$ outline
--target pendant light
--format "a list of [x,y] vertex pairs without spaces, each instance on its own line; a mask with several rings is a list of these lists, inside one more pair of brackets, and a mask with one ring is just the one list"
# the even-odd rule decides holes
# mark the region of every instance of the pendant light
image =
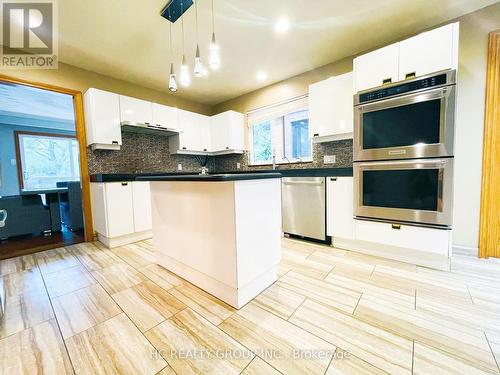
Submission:
[[214,0],[212,0],[211,4],[212,12],[212,38],[211,43],[209,49],[209,64],[210,68],[214,70],[218,70],[220,67],[220,59],[219,48],[216,42],[216,39],[214,25]]
[[169,82],[169,91],[173,92],[177,92],[178,88],[176,80],[176,76],[174,72],[173,62],[172,59],[173,55],[172,40],[172,28],[170,23],[169,34],[170,45],[171,61],[170,69]]
[[[189,68],[186,62],[184,44],[185,46],[184,35],[184,17],[181,17],[182,37],[182,59],[180,69],[180,84],[185,87],[189,86],[191,82],[190,74],[189,72]],[[181,13],[183,13],[183,4],[181,0]]]
[[195,77],[202,77],[205,73],[206,71],[203,65],[203,63],[201,59],[200,51],[198,41],[198,18],[197,5],[198,1],[194,1],[195,5],[196,23],[196,33],[197,43],[195,57],[194,73]]

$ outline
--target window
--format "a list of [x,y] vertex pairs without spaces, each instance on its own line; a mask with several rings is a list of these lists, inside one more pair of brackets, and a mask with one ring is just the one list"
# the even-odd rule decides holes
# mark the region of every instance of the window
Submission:
[[15,132],[17,151],[17,156],[20,175],[21,188],[27,190],[46,189],[55,188],[57,182],[72,181],[76,181],[80,180],[78,143],[75,137],[69,135],[65,135],[38,133]]
[[277,163],[290,163],[297,162],[312,161],[312,143],[309,133],[309,122],[307,106],[307,98],[302,97],[285,103],[252,112],[248,114],[248,118],[250,138],[250,164],[269,164],[273,162],[273,155]]

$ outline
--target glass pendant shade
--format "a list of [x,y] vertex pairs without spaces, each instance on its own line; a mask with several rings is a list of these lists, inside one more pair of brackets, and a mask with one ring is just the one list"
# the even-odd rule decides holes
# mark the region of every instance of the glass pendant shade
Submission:
[[214,31],[212,34],[212,40],[209,49],[209,64],[210,68],[214,70],[218,70],[220,67],[220,57],[219,48],[216,42],[215,33]]
[[180,79],[180,84],[185,87],[190,85],[191,81],[188,64],[187,66],[185,56],[184,54],[182,58],[182,63],[180,67],[180,74],[179,81]]
[[173,92],[177,92],[178,88],[176,80],[176,75],[175,75],[173,67],[173,63],[171,63],[169,81],[169,91]]
[[194,73],[195,77],[202,77],[204,74],[204,70],[205,70],[200,56],[199,45],[197,45],[195,57]]

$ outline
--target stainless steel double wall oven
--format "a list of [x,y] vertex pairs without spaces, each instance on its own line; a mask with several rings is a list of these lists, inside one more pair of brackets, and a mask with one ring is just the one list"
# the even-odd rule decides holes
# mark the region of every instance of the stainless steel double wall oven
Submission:
[[449,70],[364,91],[357,93],[354,98],[354,141],[355,216],[362,218],[444,227],[452,227],[453,187],[453,156],[456,89],[456,71]]

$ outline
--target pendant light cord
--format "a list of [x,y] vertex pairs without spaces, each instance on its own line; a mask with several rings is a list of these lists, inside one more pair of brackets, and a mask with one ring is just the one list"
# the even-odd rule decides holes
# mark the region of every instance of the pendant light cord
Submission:
[[211,3],[212,19],[212,30],[214,34],[214,0],[212,0]]
[[185,44],[184,37],[184,27],[183,16],[182,16],[184,12],[183,9],[183,3],[181,0],[181,18],[182,36],[182,49],[183,59],[185,54],[185,50],[184,46]]
[[195,0],[195,8],[196,24],[196,35],[197,45],[198,43],[198,15],[197,6],[198,0]]

